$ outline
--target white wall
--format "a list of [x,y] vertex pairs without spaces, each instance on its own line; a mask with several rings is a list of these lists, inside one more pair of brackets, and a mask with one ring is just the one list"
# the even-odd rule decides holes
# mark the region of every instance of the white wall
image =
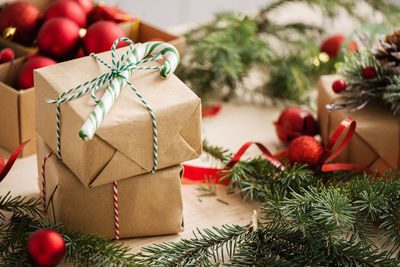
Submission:
[[146,0],[104,0],[104,3],[108,4],[115,5],[127,11],[133,15],[141,17],[146,22],[164,29],[173,27],[179,25],[203,22],[211,19],[216,12],[227,11],[254,12],[271,0]]

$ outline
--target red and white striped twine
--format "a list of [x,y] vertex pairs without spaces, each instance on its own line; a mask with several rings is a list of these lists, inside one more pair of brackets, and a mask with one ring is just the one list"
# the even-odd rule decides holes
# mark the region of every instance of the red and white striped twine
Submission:
[[119,240],[119,223],[118,206],[118,192],[117,181],[115,181],[113,182],[114,196],[114,204],[115,222],[115,235],[116,240]]
[[53,152],[49,152],[44,158],[42,164],[42,196],[44,212],[47,213],[46,206],[46,199],[45,176],[45,166],[47,159],[53,155]]
[[[117,181],[113,181],[113,189],[114,193],[113,195],[114,203],[115,223],[115,235],[116,240],[120,240],[119,233],[119,224],[118,203],[118,190]],[[49,152],[44,158],[42,164],[42,194],[43,206],[45,213],[47,213],[46,206],[46,193],[45,184],[46,186],[45,169],[46,162],[53,154],[53,152]]]

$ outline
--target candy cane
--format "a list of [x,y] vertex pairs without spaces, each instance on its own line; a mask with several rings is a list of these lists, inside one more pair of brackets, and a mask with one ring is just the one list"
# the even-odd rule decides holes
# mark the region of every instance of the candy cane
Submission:
[[[122,89],[128,83],[150,112],[153,122],[153,128],[155,125],[155,117],[151,108],[143,98],[136,90],[128,80],[132,74],[134,69],[150,69],[153,67],[134,67],[131,69],[126,69],[118,73],[118,76],[114,79],[111,82],[107,87],[103,95],[96,106],[93,111],[83,125],[79,132],[79,136],[83,141],[91,140],[104,118],[111,108],[111,107],[118,97]],[[127,57],[126,64],[132,66],[136,66],[137,64],[146,62],[148,61],[142,59],[150,55],[165,55],[166,59],[163,65],[159,68],[161,77],[166,78],[175,70],[179,62],[179,54],[173,46],[167,43],[159,42],[149,42],[141,45],[132,51],[134,52]],[[112,49],[112,53],[114,53],[116,49]],[[114,61],[114,55],[113,58],[113,63],[116,65]]]

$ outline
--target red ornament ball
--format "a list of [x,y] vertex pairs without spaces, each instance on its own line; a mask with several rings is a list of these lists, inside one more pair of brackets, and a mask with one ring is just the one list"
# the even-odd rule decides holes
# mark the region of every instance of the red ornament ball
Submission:
[[14,59],[15,55],[14,56],[14,51],[10,48],[4,48],[4,49],[0,51],[0,63],[8,62]]
[[15,41],[25,45],[31,45],[36,36],[37,32],[40,15],[39,9],[30,3],[26,2],[15,2],[7,5],[1,10],[0,15],[0,33],[4,38],[8,38]]
[[78,3],[85,12],[87,15],[91,13],[93,10],[94,6],[92,0],[73,0],[77,3]]
[[[116,23],[109,21],[98,21],[90,26],[87,30],[87,32],[83,40],[85,50],[88,54],[93,53],[98,53],[110,50],[114,42],[118,39],[122,37],[126,37],[125,33],[122,30]],[[118,44],[118,48],[119,47],[126,45],[122,42]]]
[[344,80],[340,79],[336,80],[335,80],[332,85],[332,89],[335,93],[339,93],[346,90],[347,86],[346,82]]
[[27,245],[27,252],[32,262],[37,265],[43,267],[48,267],[57,265],[64,258],[66,251],[65,244],[64,240],[60,234],[53,230],[47,229],[40,229],[35,232],[29,237]]
[[[324,40],[320,47],[320,52],[324,52],[328,54],[330,58],[335,58],[338,56],[339,52],[344,40],[347,39],[345,35],[338,34],[330,37]],[[357,46],[354,42],[350,42],[348,49],[353,52],[357,51]]]
[[362,74],[364,78],[369,79],[374,78],[376,76],[376,72],[375,68],[371,66],[368,66],[363,69]]
[[72,0],[57,0],[51,4],[46,10],[43,15],[44,21],[47,21],[54,18],[61,17],[67,18],[73,21],[81,28],[86,27],[86,13],[80,5],[76,2]]
[[34,85],[33,69],[37,69],[51,65],[56,64],[56,62],[55,61],[51,59],[46,57],[37,56],[29,59],[23,64],[19,72],[17,81],[18,85],[18,88],[23,89],[32,88]]
[[323,151],[322,145],[314,138],[310,136],[300,136],[295,139],[290,143],[288,151],[288,158],[291,163],[308,164],[311,168],[315,168],[319,165],[320,161]]
[[276,131],[279,139],[286,144],[288,144],[294,139],[299,136],[304,135],[315,136],[318,132],[318,124],[311,114],[307,111],[302,108],[292,107],[288,108],[282,112],[277,122],[275,122]]
[[74,22],[69,19],[59,17],[61,18],[55,18],[47,21],[41,28],[38,35],[38,42],[39,52],[44,55],[49,57],[55,60],[60,61],[71,59],[75,56],[78,50],[80,41],[79,26]]

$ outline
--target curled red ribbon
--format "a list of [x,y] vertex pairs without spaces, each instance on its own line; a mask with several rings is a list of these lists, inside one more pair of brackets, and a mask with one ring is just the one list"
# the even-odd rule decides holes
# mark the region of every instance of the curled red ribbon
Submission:
[[0,182],[3,180],[10,170],[24,147],[31,139],[26,142],[20,145],[12,154],[8,160],[6,164],[5,164],[2,156],[0,154]]
[[[343,163],[329,163],[332,161],[341,153],[348,144],[355,131],[356,126],[356,122],[349,118],[345,118],[340,124],[329,140],[327,144],[324,148],[324,151],[321,158],[322,163],[321,170],[324,172],[328,172],[342,170],[357,170],[355,171],[365,170],[365,168],[359,165]],[[207,177],[215,177],[217,182],[223,177],[221,171],[232,168],[240,159],[250,146],[254,144],[259,148],[268,161],[272,163],[276,167],[283,171],[284,167],[280,161],[270,153],[264,145],[256,142],[247,142],[240,148],[224,168],[212,168],[198,167],[186,164],[184,164],[184,170],[183,177],[193,181],[204,182]],[[332,151],[335,145],[344,133],[347,128],[348,130],[346,134],[336,150]],[[278,158],[281,158],[288,153],[285,151],[278,153]]]

